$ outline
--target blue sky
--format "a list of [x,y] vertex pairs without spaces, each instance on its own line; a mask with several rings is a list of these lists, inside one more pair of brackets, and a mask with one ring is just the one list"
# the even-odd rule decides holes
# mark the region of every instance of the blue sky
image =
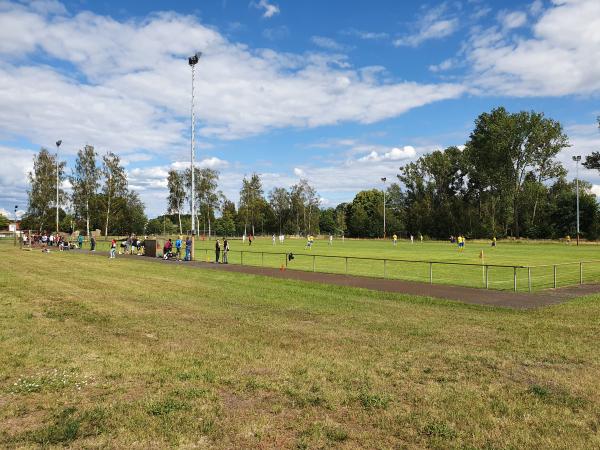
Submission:
[[[594,120],[600,113],[600,1],[594,0],[397,2],[239,0],[146,2],[120,1],[58,1],[0,2],[0,162],[0,210],[12,211],[15,204],[26,209],[26,175],[35,151],[62,138],[61,152],[71,165],[75,154],[84,144],[93,144],[101,154],[111,149],[124,159],[132,188],[139,191],[151,217],[164,212],[167,170],[188,165],[190,73],[186,58],[198,49],[205,53],[197,67],[198,164],[220,170],[220,188],[235,201],[244,174],[261,173],[266,193],[275,186],[289,186],[303,177],[316,187],[325,206],[351,200],[357,190],[379,186],[382,175],[392,180],[401,166],[427,152],[465,142],[477,115],[501,104],[511,110],[538,110],[562,122],[573,146],[559,155],[573,175],[571,156],[600,150],[600,136]],[[582,169],[581,173],[600,194],[600,175]]]

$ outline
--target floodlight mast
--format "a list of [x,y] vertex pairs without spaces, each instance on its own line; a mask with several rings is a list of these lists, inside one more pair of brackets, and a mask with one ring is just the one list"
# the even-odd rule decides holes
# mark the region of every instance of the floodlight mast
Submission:
[[59,141],[56,141],[56,172],[56,232],[58,235],[59,231],[59,160],[58,162],[59,156],[59,148],[62,143],[62,140],[57,140]]
[[576,239],[577,245],[579,245],[580,225],[580,221],[579,198],[579,180],[578,171],[579,163],[581,159],[581,155],[572,156],[572,160],[576,162],[576,217],[577,221],[576,224],[577,228],[576,233]]
[[382,181],[384,185],[383,194],[383,238],[386,239],[386,182],[387,178],[382,176],[381,181]]
[[194,164],[195,156],[195,111],[194,104],[195,66],[199,61],[202,53],[197,51],[194,55],[188,58],[188,62],[191,68],[192,75],[191,98],[191,147],[190,151],[191,187],[190,203],[191,217],[191,225],[192,241],[193,243],[191,251],[191,259],[195,259],[195,252],[194,237],[196,233],[195,212],[195,162]]

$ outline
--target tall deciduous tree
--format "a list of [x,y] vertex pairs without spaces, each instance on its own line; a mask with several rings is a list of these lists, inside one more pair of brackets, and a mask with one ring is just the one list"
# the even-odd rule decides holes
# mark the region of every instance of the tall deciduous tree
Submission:
[[274,212],[277,218],[278,222],[278,227],[280,236],[282,232],[282,225],[286,218],[290,208],[290,196],[288,192],[285,188],[277,187],[271,190],[269,194],[269,201],[270,205]]
[[255,224],[259,221],[257,221],[262,201],[264,201],[262,184],[259,174],[253,173],[249,179],[244,178],[242,182],[242,187],[240,191],[240,205],[239,209],[244,215],[245,224],[244,233],[247,234],[246,227],[250,224],[253,236],[255,233]]
[[120,164],[120,159],[115,153],[109,152],[103,156],[103,164],[102,171],[104,178],[103,193],[106,197],[105,236],[108,236],[109,220],[111,213],[111,208],[115,199],[121,197],[126,197],[127,193],[127,179],[124,167]]
[[76,215],[81,218],[85,218],[87,236],[90,236],[90,202],[96,194],[99,187],[99,180],[102,173],[96,163],[96,153],[93,146],[87,144],[84,148],[79,150],[75,164],[75,169],[70,177],[70,181],[73,189],[72,200]]
[[[34,221],[39,231],[50,225],[53,211],[56,206],[56,156],[52,154],[46,149],[42,148],[34,158],[33,170],[28,175],[30,186],[28,193],[29,204],[27,215],[35,219]],[[62,160],[58,165],[59,189],[59,203],[64,203],[67,199],[67,194],[62,188],[62,183],[65,179],[65,171],[66,163]]]
[[179,231],[182,235],[182,228],[181,213],[186,197],[186,185],[183,173],[173,169],[168,172],[167,185],[169,190],[168,201],[168,205],[169,213],[178,213]]
[[519,202],[526,175],[531,172],[537,179],[550,179],[560,175],[559,167],[555,160],[556,155],[569,145],[567,136],[563,132],[560,122],[544,117],[543,113],[530,112],[508,113],[503,107],[494,109],[491,113],[481,114],[476,121],[475,127],[467,144],[467,153],[476,174],[490,186],[509,195],[513,212],[513,230],[515,237],[520,237]]

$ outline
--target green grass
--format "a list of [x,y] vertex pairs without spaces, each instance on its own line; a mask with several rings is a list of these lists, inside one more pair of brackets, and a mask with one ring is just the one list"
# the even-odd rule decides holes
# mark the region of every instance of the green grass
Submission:
[[[250,246],[240,240],[230,240],[229,263],[279,268],[285,261],[285,253],[293,252],[296,258],[287,264],[290,269],[380,277],[413,281],[430,282],[430,274],[434,283],[484,288],[486,279],[482,263],[489,265],[487,276],[488,288],[500,290],[514,290],[514,270],[512,266],[517,266],[517,290],[525,291],[529,290],[529,271],[531,275],[531,289],[537,291],[554,287],[554,265],[556,264],[556,287],[578,284],[580,280],[580,261],[588,261],[583,264],[583,283],[600,282],[600,246],[594,242],[580,245],[538,241],[499,241],[498,247],[492,248],[488,241],[468,241],[464,250],[460,252],[456,245],[438,241],[410,242],[402,239],[395,248],[390,240],[335,240],[331,247],[325,239],[316,240],[312,250],[305,249],[305,240],[287,237],[284,245],[272,245],[271,238],[259,238]],[[214,241],[197,241],[197,259],[212,261],[214,257]],[[99,239],[97,249],[101,251],[108,251],[110,243]],[[430,266],[429,261],[438,262]],[[440,264],[445,262],[459,264]]]
[[452,302],[162,264],[136,259],[109,259],[85,254],[24,252],[0,242],[0,447],[149,448],[481,448],[598,448],[600,444],[600,353],[600,297],[594,296],[543,309],[520,311],[469,306]]
[[[597,244],[580,245],[544,242],[499,242],[497,248],[492,248],[489,242],[479,241],[467,242],[465,249],[459,252],[457,246],[446,242],[434,241],[415,242],[401,241],[394,247],[391,241],[373,240],[335,240],[333,246],[329,246],[327,240],[316,240],[312,250],[304,250],[305,240],[287,238],[284,245],[272,245],[271,239],[258,239],[250,246],[238,240],[231,241],[230,263],[241,263],[242,257],[240,251],[244,251],[243,263],[256,266],[278,267],[285,262],[284,255],[270,254],[293,252],[297,257],[288,264],[289,268],[309,271],[313,270],[336,273],[346,273],[346,257],[348,257],[347,270],[348,274],[380,277],[384,277],[384,262],[354,258],[366,258],[389,259],[385,264],[385,278],[430,282],[430,264],[426,261],[457,263],[461,265],[433,264],[431,272],[434,283],[478,287],[485,287],[485,273],[480,264],[514,266],[534,266],[560,264],[557,268],[557,286],[565,286],[579,283],[579,264],[564,264],[595,260],[599,262],[583,264],[583,282],[600,282],[600,248]],[[514,286],[514,273],[512,267],[488,267],[488,286],[493,289],[512,290]],[[554,281],[553,267],[531,267],[532,290],[538,290],[553,287]],[[517,286],[520,291],[528,290],[528,269],[520,267],[517,271]],[[201,250],[198,254],[201,259],[214,259],[213,243],[199,242]],[[480,258],[482,250],[484,258]],[[393,260],[408,260],[412,262]]]

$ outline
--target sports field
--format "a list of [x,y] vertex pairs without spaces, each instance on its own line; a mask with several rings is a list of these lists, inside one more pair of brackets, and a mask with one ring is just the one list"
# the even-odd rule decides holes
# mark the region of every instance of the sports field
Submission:
[[[331,246],[324,240],[316,240],[312,249],[305,249],[306,240],[287,237],[283,245],[273,245],[271,239],[258,239],[250,246],[240,240],[230,241],[230,262],[238,264],[243,260],[240,251],[244,251],[243,264],[278,267],[285,263],[285,256],[277,253],[294,253],[295,259],[287,264],[289,269],[308,270],[380,277],[429,282],[431,278],[434,283],[479,287],[485,287],[485,269],[481,265],[488,264],[488,288],[510,290],[514,289],[514,270],[512,266],[524,266],[517,268],[517,288],[522,291],[528,290],[530,270],[532,290],[551,288],[554,284],[554,265],[556,265],[557,286],[576,284],[580,282],[580,261],[587,261],[582,268],[583,282],[600,282],[600,246],[593,244],[580,245],[560,243],[536,242],[499,242],[497,248],[492,248],[489,242],[481,241],[468,242],[461,252],[456,245],[445,242],[435,241],[413,242],[402,240],[394,247],[391,240],[346,240],[336,239]],[[198,253],[198,258],[214,260],[214,243],[203,241],[198,245],[203,250]],[[441,263],[429,265],[428,260]],[[461,264],[442,264],[441,262]]]
[[179,264],[153,264],[137,258],[111,260],[73,252],[24,252],[0,241],[0,448],[70,445],[74,448],[435,448],[598,448],[600,444],[599,350],[600,296],[583,298],[557,306],[523,311],[467,306],[460,303],[192,268]]

